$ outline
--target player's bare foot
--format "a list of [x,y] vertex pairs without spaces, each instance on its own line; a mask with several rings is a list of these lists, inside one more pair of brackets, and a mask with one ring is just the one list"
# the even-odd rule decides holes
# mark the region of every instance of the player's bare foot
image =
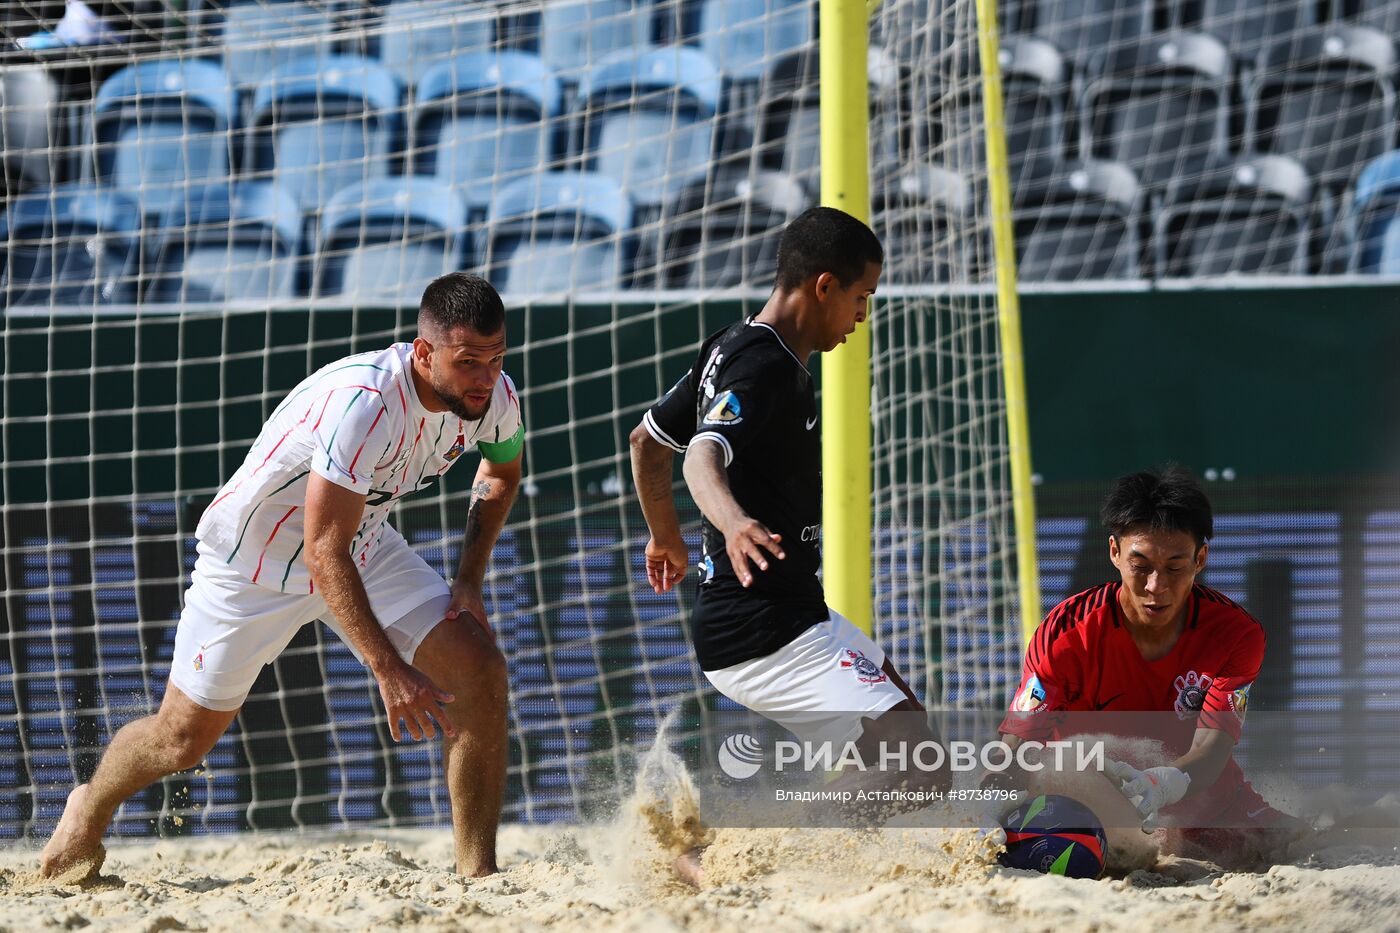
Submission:
[[697,890],[701,888],[703,880],[702,855],[704,851],[704,847],[695,847],[676,857],[672,863],[672,867],[678,879]]
[[105,859],[106,852],[100,841],[106,827],[91,825],[90,815],[86,811],[85,805],[88,786],[84,784],[76,787],[68,797],[63,814],[54,833],[41,854],[40,877],[68,884],[85,882],[98,874]]

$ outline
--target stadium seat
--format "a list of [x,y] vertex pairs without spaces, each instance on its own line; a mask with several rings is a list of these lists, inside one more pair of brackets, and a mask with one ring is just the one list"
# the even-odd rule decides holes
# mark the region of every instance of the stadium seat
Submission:
[[759,288],[772,287],[778,240],[784,227],[808,206],[809,198],[797,180],[781,173],[762,171],[752,173],[744,166],[720,167],[711,177],[691,184],[681,194],[672,213],[669,208],[660,225],[664,240],[662,255],[663,274],[657,277],[665,287],[692,289],[723,288],[744,285]]
[[416,87],[430,70],[440,66],[453,56],[465,53],[487,53],[495,47],[496,14],[494,4],[482,0],[395,0],[385,8],[379,38],[379,59],[406,87]]
[[223,13],[223,60],[225,69],[235,87],[241,89],[253,87],[273,72],[303,57],[323,57],[332,54],[335,22],[324,6],[298,0],[280,0],[276,2],[252,0],[231,5]]
[[[759,126],[757,142],[763,166],[785,172],[803,183],[811,193],[819,193],[820,143],[820,58],[817,47],[813,46],[781,57],[760,85],[758,104]],[[870,132],[872,169],[877,172],[888,166],[898,165],[900,157],[897,106],[885,106],[898,92],[899,75],[897,66],[882,49],[873,46],[869,49],[867,75],[870,89]]]
[[892,284],[917,285],[953,281],[953,274],[977,276],[977,257],[983,253],[978,243],[976,214],[977,198],[973,184],[963,175],[932,164],[916,163],[905,167],[875,186],[872,207],[875,228],[885,233],[886,255],[882,279]]
[[1237,158],[1218,157],[1196,175],[1181,177],[1167,188],[1163,206],[1154,220],[1154,252],[1156,277],[1196,277],[1238,274],[1306,274],[1312,187],[1302,164],[1286,156],[1256,155]]
[[1257,0],[1168,0],[1168,18],[1171,28],[1196,30],[1210,34],[1224,43],[1234,58],[1241,61],[1253,62],[1266,44],[1317,24],[1317,4],[1311,0],[1272,0],[1262,3]]
[[1395,36],[1400,33],[1400,3],[1395,0],[1352,0],[1348,3],[1339,0],[1331,6],[1340,19],[1343,15],[1348,22],[1373,28],[1388,36]]
[[97,183],[117,188],[136,201],[147,216],[157,216],[182,197],[186,186],[225,179],[230,169],[231,128],[235,117],[235,92],[220,66],[201,60],[165,60],[145,62],[123,68],[102,84],[93,102],[94,167]]
[[1317,184],[1336,191],[1347,186],[1364,165],[1391,147],[1396,109],[1393,73],[1396,57],[1391,38],[1367,27],[1323,27],[1276,40],[1262,51],[1256,72],[1244,87],[1247,102],[1246,137],[1255,151],[1293,156],[1302,162]]
[[336,296],[354,300],[417,303],[427,282],[465,265],[467,212],[462,199],[448,186],[432,178],[383,178],[351,185],[335,195],[324,211],[313,281],[313,295],[321,298]]
[[543,173],[514,181],[499,192],[491,203],[487,227],[486,277],[502,292],[516,294],[616,289],[623,285],[625,271],[623,238],[632,226],[633,206],[615,179],[593,173]]
[[400,90],[395,78],[379,64],[351,55],[300,59],[281,68],[258,87],[254,95],[252,127],[243,171],[260,180],[273,179],[288,189],[304,212],[320,210],[336,192],[351,184],[387,174],[389,152],[398,130]]
[[47,186],[54,180],[59,136],[58,108],[61,94],[57,85],[43,67],[15,64],[0,69],[0,152],[3,156],[6,192],[14,192],[31,187]]
[[[1046,175],[1063,159],[1065,140],[1064,91],[1069,77],[1064,57],[1047,41],[1033,36],[1009,36],[1003,41],[998,56],[1003,79],[1003,104],[1008,154],[1012,181]],[[916,151],[922,156],[934,155],[935,162],[967,176],[981,175],[985,164],[984,115],[980,93],[946,93],[939,73],[912,76],[911,106],[915,115]],[[980,74],[980,59],[974,46],[962,49],[956,64],[947,70],[960,75]],[[980,82],[961,82],[967,90],[980,89]]]
[[518,177],[548,168],[552,123],[560,108],[560,83],[536,56],[516,50],[493,54],[462,54],[429,70],[420,84],[414,122],[415,172],[434,176],[455,187],[471,209],[484,213],[494,192]]
[[703,0],[700,17],[699,44],[726,76],[734,80],[756,80],[772,68],[778,57],[812,43],[815,37],[816,3],[811,0]]
[[155,261],[143,300],[150,303],[229,302],[289,298],[294,294],[296,266],[301,244],[301,214],[293,196],[270,182],[246,182],[233,186],[227,183],[185,189],[161,220],[159,230],[147,233],[147,241],[155,240]]
[[1153,4],[1110,0],[1027,0],[1022,6],[1021,30],[1030,29],[1038,36],[1049,41],[1081,67],[1087,60],[1122,44],[1136,41],[1152,32]]
[[1360,174],[1345,214],[1345,221],[1351,228],[1353,245],[1349,271],[1367,274],[1400,274],[1400,150],[1393,150],[1372,161]]
[[1045,177],[1027,181],[1014,192],[1013,219],[1018,257],[1018,277],[1025,281],[1069,281],[1139,277],[1140,242],[1138,232],[1144,194],[1131,169],[1118,163],[1088,161],[1067,163]]
[[0,293],[6,306],[83,306],[129,304],[135,301],[139,264],[141,215],[135,203],[121,193],[72,182],[51,190],[36,191],[13,200],[0,220],[0,246],[4,251],[4,264],[0,274]]
[[584,167],[615,179],[638,206],[654,206],[677,196],[687,184],[705,175],[713,152],[720,90],[719,73],[708,57],[694,49],[677,46],[637,52],[623,52],[601,63],[585,76],[575,108],[575,150],[584,157]]
[[538,52],[545,65],[570,83],[577,83],[588,67],[619,51],[649,47],[653,36],[652,20],[653,10],[651,0],[551,0],[542,6],[538,22]]
[[1185,33],[1153,37],[1117,46],[1091,61],[1079,101],[1080,151],[1095,159],[1121,162],[1131,167],[1144,187],[1157,188],[1177,176],[1198,173],[1212,155],[1225,151],[1228,130],[1231,59],[1224,46],[1210,35]]

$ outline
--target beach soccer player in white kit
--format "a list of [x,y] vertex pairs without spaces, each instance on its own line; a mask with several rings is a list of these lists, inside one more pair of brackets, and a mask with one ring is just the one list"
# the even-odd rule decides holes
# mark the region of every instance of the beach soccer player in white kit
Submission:
[[[158,713],[127,724],[114,736],[91,780],[71,792],[62,819],[40,858],[44,877],[91,877],[106,856],[100,841],[121,802],[163,776],[198,765],[235,718],[261,669],[278,657],[300,627],[319,618],[335,629],[376,678],[394,738],[432,739],[441,727],[458,871],[471,876],[496,872],[495,839],[505,785],[507,754],[507,687],[505,662],[487,620],[482,592],[486,564],[520,484],[523,429],[516,391],[502,368],[507,345],[504,306],[493,286],[477,276],[455,272],[433,281],[422,295],[416,340],[340,359],[307,377],[272,413],[243,463],[214,499],[197,526],[198,557],[176,634],[169,684]],[[468,507],[461,565],[450,583],[415,553],[386,519],[397,501],[419,489],[431,489],[473,444],[482,454]]]

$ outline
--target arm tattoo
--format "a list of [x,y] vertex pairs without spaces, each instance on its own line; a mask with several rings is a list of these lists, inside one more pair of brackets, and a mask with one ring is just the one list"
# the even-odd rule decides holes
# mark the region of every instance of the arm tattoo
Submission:
[[464,533],[463,550],[467,551],[475,545],[480,537],[481,529],[480,513],[482,501],[490,495],[492,488],[489,482],[483,480],[473,485]]

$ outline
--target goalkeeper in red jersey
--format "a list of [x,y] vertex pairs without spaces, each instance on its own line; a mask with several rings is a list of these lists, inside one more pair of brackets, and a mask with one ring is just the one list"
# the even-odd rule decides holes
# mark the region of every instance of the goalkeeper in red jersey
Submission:
[[[1196,582],[1206,564],[1213,524],[1210,501],[1188,472],[1174,465],[1161,472],[1140,472],[1119,479],[1103,504],[1101,518],[1109,533],[1109,558],[1121,578],[1066,599],[1038,626],[1027,648],[1021,684],[999,729],[1009,743],[1057,738],[1080,730],[1065,727],[1075,714],[1103,711],[1158,713],[1144,719],[1161,742],[1161,760],[1107,760],[1104,772],[1151,830],[1161,821],[1179,827],[1181,854],[1241,865],[1270,858],[1302,829],[1302,823],[1272,808],[1247,781],[1232,752],[1242,733],[1251,688],[1260,673],[1266,642],[1263,626],[1249,613],[1220,592]],[[1130,811],[1110,800],[1103,804],[1105,822]]]

